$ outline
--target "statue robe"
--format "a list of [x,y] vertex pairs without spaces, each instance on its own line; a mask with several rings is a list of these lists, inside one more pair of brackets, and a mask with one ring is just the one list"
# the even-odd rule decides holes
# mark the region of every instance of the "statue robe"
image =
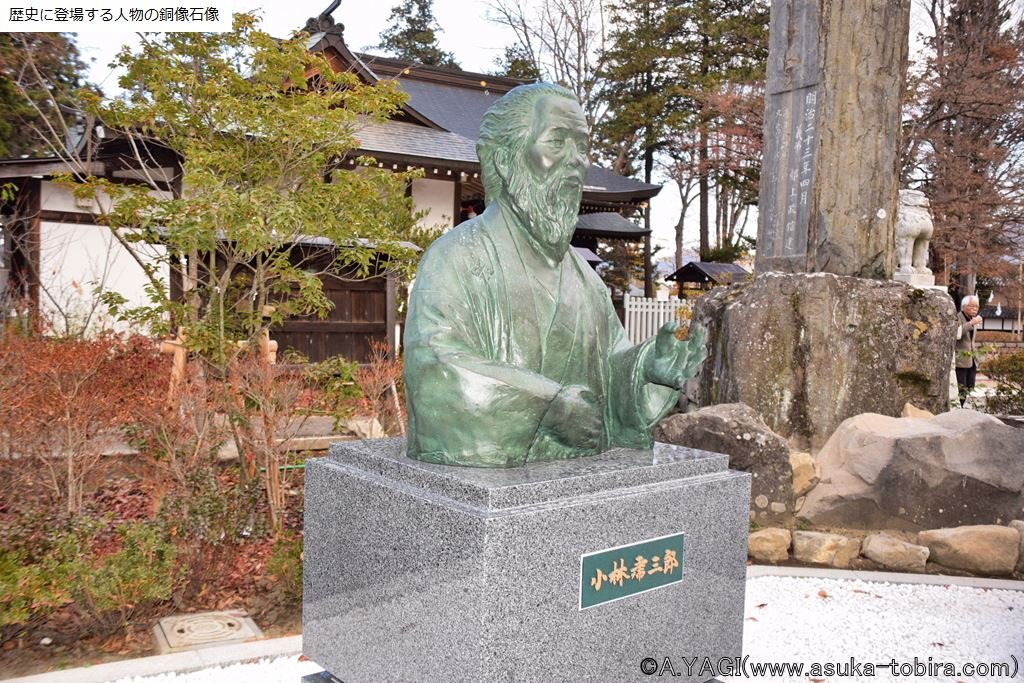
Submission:
[[[651,428],[678,399],[678,390],[646,383],[641,370],[645,355],[654,351],[652,339],[636,347],[629,344],[606,289],[594,270],[570,247],[554,270],[548,265],[537,271],[538,255],[528,238],[506,223],[497,207],[439,237],[423,256],[411,297],[405,333],[405,378],[409,420],[408,453],[411,457],[435,463],[489,467],[517,466],[532,461],[561,459],[593,454],[615,447],[651,448]],[[596,396],[604,427],[600,447],[586,449],[565,444],[543,426],[550,404],[563,386],[584,386]]]

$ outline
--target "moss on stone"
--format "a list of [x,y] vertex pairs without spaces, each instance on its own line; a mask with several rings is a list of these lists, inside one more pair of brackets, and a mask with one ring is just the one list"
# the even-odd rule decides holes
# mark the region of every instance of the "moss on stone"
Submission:
[[922,388],[927,388],[931,381],[929,377],[920,372],[911,370],[905,370],[894,373],[894,377],[899,381],[914,384]]

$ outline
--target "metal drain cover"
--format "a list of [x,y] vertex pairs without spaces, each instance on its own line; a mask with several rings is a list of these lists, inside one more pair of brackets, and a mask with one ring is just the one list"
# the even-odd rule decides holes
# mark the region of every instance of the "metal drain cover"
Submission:
[[190,650],[217,645],[255,640],[263,637],[261,630],[242,610],[229,611],[170,616],[159,620],[154,627],[154,637],[159,654]]

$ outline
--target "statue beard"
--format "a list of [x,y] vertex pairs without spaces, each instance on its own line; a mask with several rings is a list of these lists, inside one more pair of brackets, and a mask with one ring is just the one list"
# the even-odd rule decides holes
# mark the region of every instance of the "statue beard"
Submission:
[[547,179],[538,179],[527,169],[521,167],[510,172],[507,181],[507,195],[514,213],[524,225],[529,235],[544,253],[556,261],[560,261],[567,251],[577,223],[583,188],[583,177],[571,169],[552,169]]

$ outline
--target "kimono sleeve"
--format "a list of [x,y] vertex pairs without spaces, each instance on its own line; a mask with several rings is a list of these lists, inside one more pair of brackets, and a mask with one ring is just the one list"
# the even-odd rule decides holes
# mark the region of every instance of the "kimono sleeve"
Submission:
[[655,425],[678,402],[679,390],[647,382],[644,376],[643,369],[646,356],[654,352],[654,337],[634,346],[626,339],[624,330],[609,301],[607,302],[610,357],[609,415],[608,436],[611,446],[645,449],[651,448],[653,444],[652,432]]

